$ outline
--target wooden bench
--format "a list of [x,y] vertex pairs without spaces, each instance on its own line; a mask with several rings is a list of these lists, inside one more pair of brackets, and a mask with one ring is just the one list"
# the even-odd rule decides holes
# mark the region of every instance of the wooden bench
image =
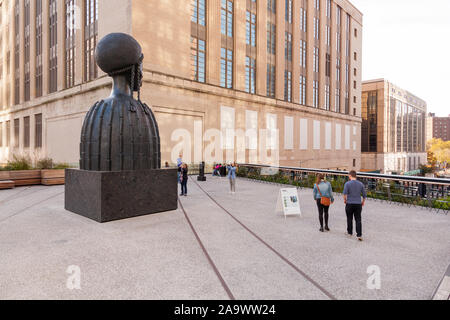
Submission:
[[1,181],[0,182],[0,190],[7,189],[11,189],[15,188],[15,184],[14,181],[8,180],[3,180]]

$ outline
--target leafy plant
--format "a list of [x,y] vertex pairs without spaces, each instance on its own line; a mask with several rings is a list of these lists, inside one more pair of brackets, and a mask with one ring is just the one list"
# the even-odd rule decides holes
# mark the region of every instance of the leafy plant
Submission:
[[36,168],[42,170],[46,170],[53,169],[53,160],[50,158],[43,158],[45,159],[38,160],[36,164]]
[[31,160],[29,157],[25,156],[13,155],[13,159],[9,161],[8,162],[5,168],[5,170],[14,171],[27,170],[31,170],[32,168]]
[[70,167],[71,166],[67,163],[58,163],[54,165],[53,169],[58,170],[65,169],[69,169]]

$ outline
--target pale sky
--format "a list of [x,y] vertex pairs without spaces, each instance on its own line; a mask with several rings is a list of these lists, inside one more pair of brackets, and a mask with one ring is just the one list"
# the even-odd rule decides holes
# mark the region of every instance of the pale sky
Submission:
[[349,0],[364,14],[363,23],[363,80],[384,78],[426,101],[428,105],[428,111],[441,116],[450,116],[450,80],[450,0]]

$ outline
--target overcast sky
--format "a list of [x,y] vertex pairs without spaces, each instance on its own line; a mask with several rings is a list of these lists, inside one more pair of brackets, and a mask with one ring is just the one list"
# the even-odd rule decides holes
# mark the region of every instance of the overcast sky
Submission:
[[429,112],[434,112],[441,116],[446,116],[450,114],[450,101],[448,97],[450,90],[450,0],[350,0],[364,15],[363,27],[364,31],[363,44],[363,80],[385,78],[402,88],[423,99],[427,102]]

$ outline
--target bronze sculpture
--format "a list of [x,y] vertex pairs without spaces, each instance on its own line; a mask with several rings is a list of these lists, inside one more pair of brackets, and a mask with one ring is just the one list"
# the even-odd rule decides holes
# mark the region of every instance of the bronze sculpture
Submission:
[[[160,139],[158,126],[154,115],[150,108],[140,100],[140,89],[142,85],[142,68],[143,56],[141,47],[137,41],[129,35],[121,33],[113,33],[104,37],[98,44],[95,55],[98,66],[106,73],[113,78],[113,88],[110,97],[95,103],[86,116],[82,130],[80,149],[80,169],[92,171],[115,171],[161,169]],[[135,100],[133,94],[137,90],[139,99]]]
[[[80,169],[66,169],[65,206],[67,210],[100,222],[105,222],[161,212],[177,210],[177,169],[161,169],[160,135],[157,122],[152,111],[140,98],[143,75],[143,55],[141,46],[133,37],[122,33],[114,33],[106,36],[99,42],[95,53],[98,66],[113,79],[113,87],[110,97],[95,103],[86,115],[82,129],[80,147]],[[134,100],[134,94],[137,90],[138,96]]]

